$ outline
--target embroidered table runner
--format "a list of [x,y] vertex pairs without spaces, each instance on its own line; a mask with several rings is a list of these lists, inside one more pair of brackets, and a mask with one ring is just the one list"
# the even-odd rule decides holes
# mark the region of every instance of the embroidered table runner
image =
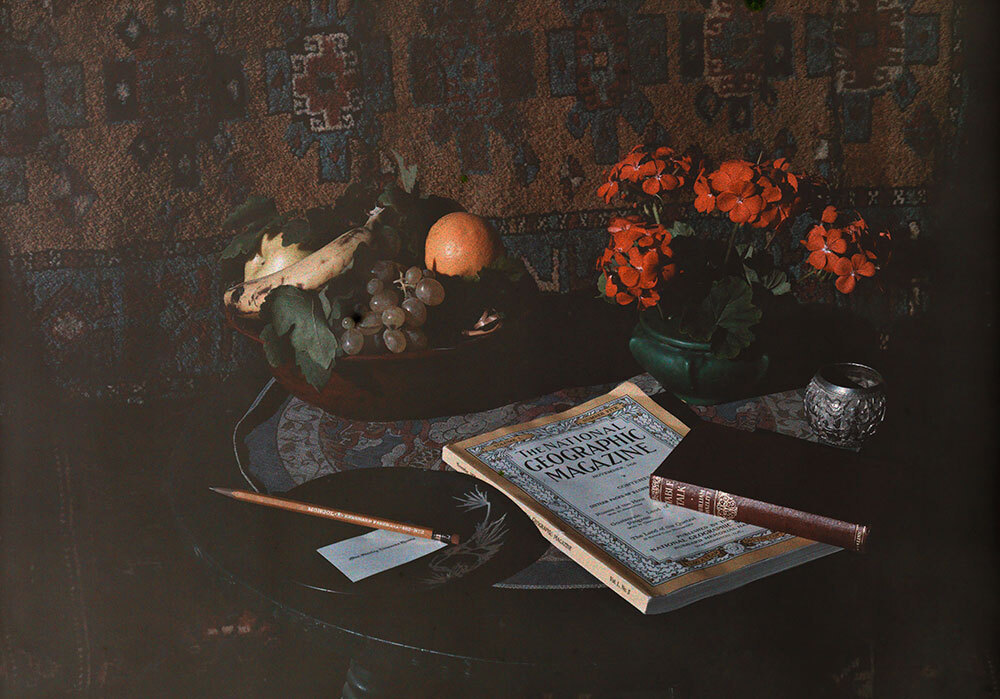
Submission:
[[[615,384],[563,389],[546,395],[481,412],[425,419],[384,422],[361,422],[338,417],[294,397],[286,397],[275,410],[274,403],[285,391],[273,380],[267,384],[235,429],[234,443],[246,446],[243,453],[237,448],[237,465],[254,486],[270,492],[281,492],[324,475],[357,468],[406,467],[447,470],[440,453],[444,444],[545,415],[560,412],[609,391]],[[766,429],[800,438],[813,439],[802,405],[803,390],[795,390],[714,406],[694,406],[694,410],[705,419],[741,429]],[[498,585],[504,587],[540,589],[602,588],[600,582],[552,546],[537,562]],[[650,395],[663,389],[648,373],[630,379]]]

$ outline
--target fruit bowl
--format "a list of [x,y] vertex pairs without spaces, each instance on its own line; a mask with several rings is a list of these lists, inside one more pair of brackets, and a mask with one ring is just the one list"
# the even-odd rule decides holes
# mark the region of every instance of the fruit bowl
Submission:
[[[512,387],[496,380],[498,366],[508,357],[514,330],[506,319],[503,325],[489,334],[463,339],[453,346],[390,354],[342,356],[338,358],[333,373],[325,386],[320,391],[309,384],[294,365],[268,366],[278,382],[293,395],[332,414],[349,419],[369,421],[387,421],[424,418],[473,412],[505,403]],[[250,321],[228,317],[230,326],[260,344],[259,329]]]

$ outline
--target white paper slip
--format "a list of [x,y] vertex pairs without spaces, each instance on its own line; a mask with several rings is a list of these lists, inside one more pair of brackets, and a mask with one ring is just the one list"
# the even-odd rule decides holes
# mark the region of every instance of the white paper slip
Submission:
[[316,551],[354,582],[417,559],[444,547],[448,543],[384,530],[375,530],[368,533],[322,547]]

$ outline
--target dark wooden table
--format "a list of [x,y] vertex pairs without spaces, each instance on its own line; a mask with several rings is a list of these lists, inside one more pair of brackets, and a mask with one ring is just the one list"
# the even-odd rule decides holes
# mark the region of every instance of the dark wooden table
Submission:
[[[925,696],[911,683],[922,667],[936,661],[944,644],[952,647],[975,634],[954,632],[958,619],[975,620],[983,598],[976,566],[984,557],[983,541],[968,537],[958,510],[942,511],[939,498],[964,483],[962,459],[948,467],[956,483],[940,479],[943,440],[956,455],[961,445],[937,428],[942,413],[927,391],[926,355],[905,351],[893,356],[865,354],[875,345],[864,336],[852,344],[843,323],[823,322],[810,340],[801,323],[782,363],[790,371],[766,391],[805,385],[814,367],[834,357],[848,357],[880,367],[890,386],[888,420],[865,453],[884,460],[878,510],[879,547],[868,555],[838,553],[664,615],[645,617],[609,590],[530,591],[487,588],[455,596],[398,599],[380,604],[341,598],[284,584],[273,553],[253,543],[252,523],[219,519],[206,486],[231,483],[233,472],[231,430],[260,383],[226,391],[192,410],[168,466],[176,517],[196,552],[216,573],[239,584],[281,616],[292,619],[351,660],[344,696],[526,696],[533,690],[619,693],[633,689],[660,689],[664,696],[857,696],[844,687],[878,661],[873,681],[877,696]],[[571,296],[547,300],[531,345],[515,354],[516,370],[501,375],[520,377],[524,398],[567,386],[608,382],[638,373],[624,342],[634,319],[617,309]],[[923,346],[920,337],[899,347]]]
[[171,461],[171,496],[179,523],[199,556],[218,574],[245,587],[283,617],[294,619],[352,659],[344,690],[344,696],[521,696],[531,688],[596,692],[659,688],[676,696],[715,696],[740,690],[758,697],[755,687],[769,696],[811,696],[819,678],[828,678],[865,650],[873,617],[868,589],[868,557],[840,553],[661,616],[643,616],[609,590],[528,591],[488,587],[453,595],[445,593],[378,602],[339,597],[289,584],[275,567],[275,555],[260,544],[269,538],[252,533],[260,522],[251,515],[240,521],[220,518],[217,497],[210,494],[207,486],[233,481],[231,427],[243,405],[229,405],[225,399],[207,402],[193,412]]

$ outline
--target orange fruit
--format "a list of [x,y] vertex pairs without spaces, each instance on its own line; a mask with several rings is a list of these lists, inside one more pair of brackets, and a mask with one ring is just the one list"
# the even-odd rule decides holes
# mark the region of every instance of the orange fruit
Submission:
[[493,262],[501,254],[502,246],[498,236],[486,220],[479,216],[464,212],[456,212],[448,214],[437,220],[429,230],[425,244],[425,264],[427,268],[447,276],[473,276]]

